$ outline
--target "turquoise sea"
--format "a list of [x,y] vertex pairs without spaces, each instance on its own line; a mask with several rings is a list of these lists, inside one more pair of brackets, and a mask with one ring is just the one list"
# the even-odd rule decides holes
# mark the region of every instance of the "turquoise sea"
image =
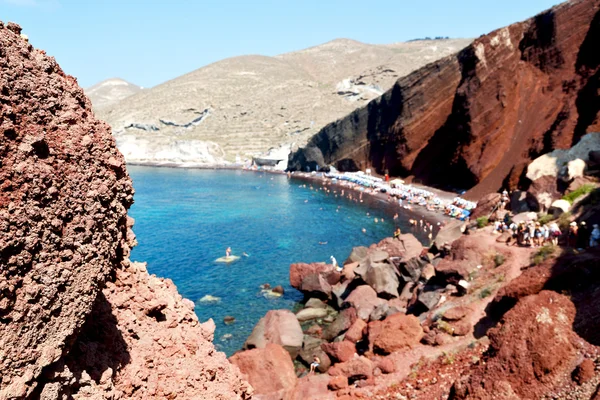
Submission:
[[[135,220],[134,230],[139,244],[132,252],[132,260],[148,262],[148,272],[173,280],[182,295],[195,303],[197,316],[202,322],[212,317],[216,324],[215,346],[229,355],[240,348],[256,323],[269,309],[292,308],[303,296],[289,285],[289,265],[295,262],[328,262],[332,254],[342,264],[354,246],[369,245],[393,234],[395,224],[408,231],[407,216],[393,221],[390,213],[377,204],[356,203],[332,194],[310,189],[310,183],[279,175],[245,171],[186,169],[128,166],[136,192],[130,214]],[[270,298],[261,291],[261,284],[283,285],[285,292],[282,298]],[[232,247],[232,254],[242,257],[232,264],[216,263],[215,259],[224,256],[227,246]],[[227,326],[223,321],[224,316],[233,316],[236,322]],[[208,295],[219,299],[215,301],[200,301]],[[374,223],[374,218],[383,218],[385,222]]]

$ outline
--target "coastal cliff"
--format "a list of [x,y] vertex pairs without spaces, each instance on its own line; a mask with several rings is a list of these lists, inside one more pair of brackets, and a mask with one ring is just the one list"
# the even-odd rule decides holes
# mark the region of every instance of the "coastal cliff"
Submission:
[[0,24],[0,370],[0,399],[39,398],[43,399],[166,398],[250,398],[252,390],[241,378],[238,369],[227,362],[224,354],[216,352],[211,342],[214,325],[199,323],[189,302],[181,298],[172,282],[148,275],[143,265],[130,263],[128,257],[135,238],[127,211],[133,201],[133,188],[122,156],[117,149],[108,125],[94,118],[90,103],[73,77],[64,74],[54,59],[29,44],[17,24]]
[[600,130],[598,89],[600,76],[600,60],[596,49],[600,34],[600,0],[579,0],[561,4],[530,19],[495,31],[478,39],[458,53],[430,64],[397,81],[393,87],[380,97],[342,119],[326,126],[310,140],[308,144],[290,157],[289,169],[303,170],[332,165],[341,170],[353,170],[371,168],[382,174],[387,170],[393,176],[413,176],[425,184],[472,190],[467,194],[474,198],[504,186],[514,188],[523,183],[524,170],[531,160],[555,149],[571,148],[584,134]]

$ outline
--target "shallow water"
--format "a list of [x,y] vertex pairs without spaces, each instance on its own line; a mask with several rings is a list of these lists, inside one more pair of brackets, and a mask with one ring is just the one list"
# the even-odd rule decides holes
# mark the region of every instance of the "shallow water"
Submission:
[[[394,222],[389,215],[323,192],[309,189],[310,184],[278,175],[242,171],[186,169],[130,166],[129,170],[136,192],[130,215],[136,220],[134,228],[139,244],[132,252],[132,261],[147,261],[149,272],[173,280],[182,295],[196,303],[195,311],[202,322],[212,317],[216,323],[215,346],[229,355],[240,348],[256,323],[269,309],[291,308],[303,297],[289,285],[289,264],[296,262],[328,262],[332,254],[342,264],[354,246],[369,245],[393,234],[396,222],[404,232],[408,225],[402,215]],[[265,283],[284,286],[284,297],[270,298],[262,293],[260,286]],[[216,259],[223,256],[228,245],[232,248],[232,254],[242,257],[231,264],[216,263]],[[235,323],[226,326],[222,319],[228,315],[235,317]],[[205,296],[217,297],[217,301],[200,301]],[[386,221],[373,222],[375,217]]]

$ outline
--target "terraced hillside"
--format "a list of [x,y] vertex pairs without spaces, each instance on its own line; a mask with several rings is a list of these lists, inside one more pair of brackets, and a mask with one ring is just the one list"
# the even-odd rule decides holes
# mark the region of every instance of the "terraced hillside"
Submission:
[[341,38],[316,47],[272,57],[253,55],[231,58],[209,65],[150,89],[144,90],[108,107],[96,107],[97,116],[111,124],[119,147],[128,161],[142,163],[179,163],[212,164],[246,158],[283,145],[302,145],[325,125],[345,115],[385,92],[397,79],[426,64],[458,51],[470,43],[468,39],[427,40],[387,45],[370,45]]

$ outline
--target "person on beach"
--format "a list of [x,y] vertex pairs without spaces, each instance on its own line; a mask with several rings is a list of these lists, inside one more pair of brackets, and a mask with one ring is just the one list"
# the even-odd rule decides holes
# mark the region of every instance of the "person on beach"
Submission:
[[231,254],[231,250],[232,251],[230,247],[229,246],[226,250],[226,257],[229,258]]
[[316,356],[313,357],[313,361],[310,365],[310,374],[314,374],[316,369],[320,364],[320,359]]

